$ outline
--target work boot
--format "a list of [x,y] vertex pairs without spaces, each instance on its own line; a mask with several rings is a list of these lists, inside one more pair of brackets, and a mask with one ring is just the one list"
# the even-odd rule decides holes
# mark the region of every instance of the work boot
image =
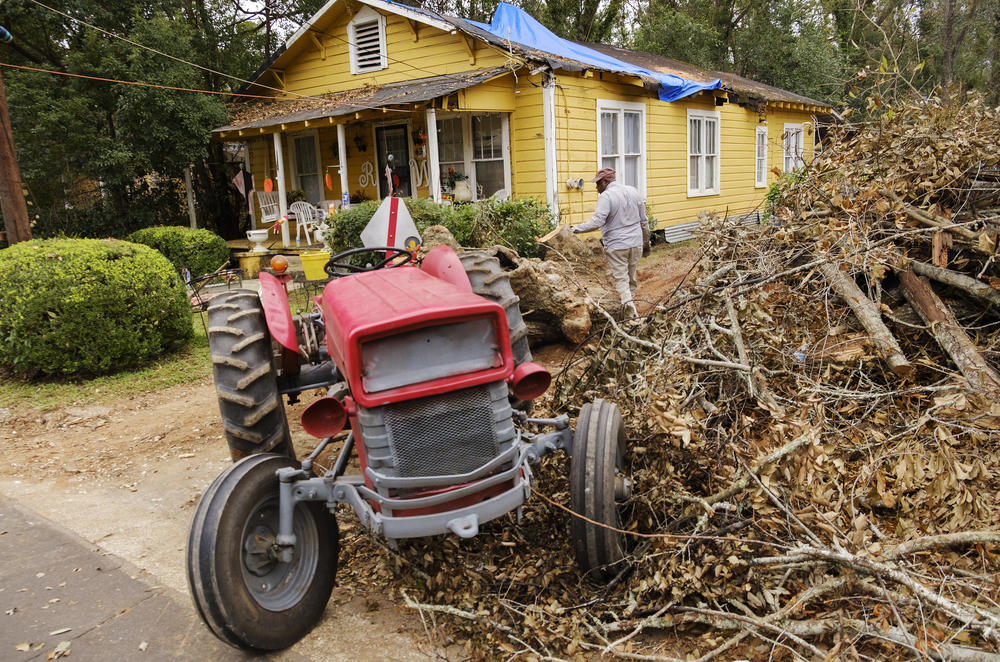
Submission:
[[638,312],[633,302],[629,302],[623,306],[623,319],[633,319],[638,317]]

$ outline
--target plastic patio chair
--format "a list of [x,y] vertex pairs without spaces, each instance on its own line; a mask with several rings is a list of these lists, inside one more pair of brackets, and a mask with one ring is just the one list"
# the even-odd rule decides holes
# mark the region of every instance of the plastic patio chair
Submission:
[[296,242],[298,243],[301,235],[304,231],[307,245],[313,243],[313,231],[319,220],[316,207],[309,203],[304,201],[300,201],[290,204],[290,211],[294,213],[297,227],[296,232]]

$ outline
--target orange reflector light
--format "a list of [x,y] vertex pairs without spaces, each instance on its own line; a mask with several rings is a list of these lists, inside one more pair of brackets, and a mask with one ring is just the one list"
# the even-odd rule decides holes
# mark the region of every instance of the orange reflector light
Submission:
[[514,397],[523,401],[530,401],[542,395],[548,388],[551,382],[551,375],[544,367],[532,362],[526,362],[517,367],[509,380]]
[[301,416],[301,422],[304,430],[310,435],[321,439],[334,436],[344,428],[347,420],[347,415],[345,407],[338,399],[331,397],[323,397],[310,404],[303,412]]
[[286,271],[288,267],[288,262],[286,257],[279,254],[271,258],[269,264],[272,270],[278,273],[282,273]]

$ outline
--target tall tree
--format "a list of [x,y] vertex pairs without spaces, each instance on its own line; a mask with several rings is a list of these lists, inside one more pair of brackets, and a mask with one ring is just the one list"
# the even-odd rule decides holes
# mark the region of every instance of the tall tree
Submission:
[[634,41],[635,47],[715,70],[728,71],[766,83],[824,99],[835,98],[842,81],[842,59],[833,40],[833,23],[818,3],[792,0],[756,1],[718,0],[652,0],[641,17]]

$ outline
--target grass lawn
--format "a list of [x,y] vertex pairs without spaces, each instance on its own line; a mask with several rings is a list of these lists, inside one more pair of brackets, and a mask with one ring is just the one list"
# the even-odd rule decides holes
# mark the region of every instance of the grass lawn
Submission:
[[195,382],[212,375],[207,338],[199,316],[195,314],[191,317],[195,336],[188,345],[179,351],[161,357],[156,363],[132,370],[87,379],[75,378],[58,379],[54,378],[23,381],[6,376],[0,381],[0,406],[17,410],[29,408],[42,411],[73,404],[100,404],[140,393],[151,392],[179,384]]

